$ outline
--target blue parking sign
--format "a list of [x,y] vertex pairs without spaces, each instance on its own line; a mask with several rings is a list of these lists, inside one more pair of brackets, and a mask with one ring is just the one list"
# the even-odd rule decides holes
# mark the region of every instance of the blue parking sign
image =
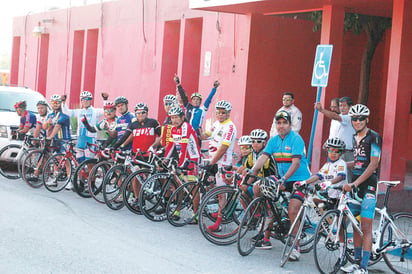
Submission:
[[318,45],[316,51],[316,52],[313,71],[311,85],[315,87],[326,87],[328,82],[329,73],[331,57],[332,55],[333,45]]

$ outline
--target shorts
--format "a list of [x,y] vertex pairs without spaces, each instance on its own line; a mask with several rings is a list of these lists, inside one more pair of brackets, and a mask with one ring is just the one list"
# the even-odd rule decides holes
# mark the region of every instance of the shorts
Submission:
[[368,193],[370,192],[366,193],[365,194],[362,201],[360,205],[351,203],[348,204],[349,208],[354,216],[358,216],[360,214],[362,218],[366,218],[373,219],[374,217],[375,212],[376,202],[377,201],[376,196],[374,193]]
[[76,158],[79,159],[85,160],[86,159],[93,159],[95,155],[93,152],[91,152],[88,148],[84,149],[77,147],[75,148],[76,154]]
[[230,178],[226,178],[226,175],[221,173],[220,170],[220,168],[224,168],[224,165],[218,165],[218,170],[215,176],[216,182],[216,186],[223,186],[232,185],[233,180],[232,182],[231,178],[233,175],[233,174],[229,172],[228,175],[230,174]]
[[303,203],[305,198],[305,194],[300,191],[294,191],[293,193],[293,186],[296,181],[287,181],[286,183],[286,187],[284,191],[286,191],[292,193],[291,198],[292,199],[296,199],[302,202]]

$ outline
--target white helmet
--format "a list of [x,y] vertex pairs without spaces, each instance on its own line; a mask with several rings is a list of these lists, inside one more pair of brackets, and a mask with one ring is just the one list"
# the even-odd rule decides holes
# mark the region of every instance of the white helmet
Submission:
[[348,114],[350,117],[357,116],[362,116],[369,117],[370,113],[368,107],[362,104],[358,104],[351,106],[351,107]]
[[267,132],[261,129],[255,129],[251,131],[250,136],[253,139],[261,139],[266,140],[268,136]]
[[55,94],[51,96],[50,100],[53,101],[57,101],[61,102],[62,100],[60,95],[56,94]]
[[91,92],[87,91],[82,91],[80,95],[80,98],[81,100],[86,99],[93,99],[93,96]]
[[163,98],[164,103],[169,102],[176,104],[178,103],[177,101],[177,97],[175,95],[171,94],[167,95]]
[[259,188],[262,194],[267,198],[275,200],[277,197],[276,198],[277,186],[277,181],[276,177],[272,176],[270,176],[260,180],[258,183]]
[[220,100],[222,101],[218,101],[215,106],[216,109],[225,109],[226,111],[230,111],[232,110],[232,106],[231,103],[228,102],[224,100]]
[[169,116],[183,116],[184,114],[184,112],[182,108],[178,106],[175,106],[171,108],[168,113]]
[[346,145],[345,145],[344,141],[343,141],[337,137],[332,137],[334,138],[329,138],[326,143],[326,147],[329,148],[335,148],[343,151],[344,150],[346,149]]
[[250,146],[252,145],[252,141],[250,137],[251,136],[246,135],[245,136],[241,136],[238,141],[238,145],[241,146]]

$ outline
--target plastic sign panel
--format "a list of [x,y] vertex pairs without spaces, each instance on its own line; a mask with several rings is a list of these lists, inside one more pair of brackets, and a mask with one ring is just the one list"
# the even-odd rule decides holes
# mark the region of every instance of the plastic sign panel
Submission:
[[312,78],[311,85],[314,87],[326,87],[328,82],[329,73],[330,67],[330,63],[332,55],[333,45],[318,45],[316,51]]

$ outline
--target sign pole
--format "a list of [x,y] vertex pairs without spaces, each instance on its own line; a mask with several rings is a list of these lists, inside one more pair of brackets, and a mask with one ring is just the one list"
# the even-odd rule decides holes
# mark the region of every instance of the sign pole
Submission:
[[[315,108],[313,119],[312,128],[311,133],[309,146],[308,151],[308,155],[307,159],[309,164],[311,163],[311,158],[312,154],[314,137],[315,133],[316,126],[318,114],[318,109]],[[320,101],[322,89],[323,88],[319,86],[317,90],[317,96],[316,103]]]

